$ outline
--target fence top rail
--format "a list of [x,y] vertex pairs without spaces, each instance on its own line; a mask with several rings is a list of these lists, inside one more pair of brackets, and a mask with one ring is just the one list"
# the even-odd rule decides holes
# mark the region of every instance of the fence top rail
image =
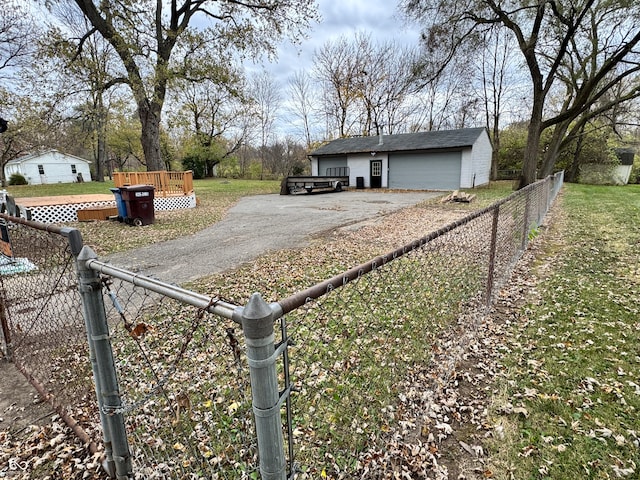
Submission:
[[408,244],[402,246],[394,250],[355,267],[347,271],[290,296],[278,302],[283,314],[289,313],[312,300],[317,299],[333,290],[342,286],[410,252],[419,248],[441,236],[499,208],[504,204],[534,188],[542,182],[549,181],[552,175],[512,193],[506,197],[482,209],[468,215]]
[[83,244],[81,233],[78,229],[69,227],[62,227],[33,221],[18,217],[11,216],[4,213],[0,213],[0,218],[10,223],[20,224],[30,228],[56,234],[67,238],[72,249],[72,253],[75,255],[79,254]]
[[97,255],[88,247],[85,246],[78,260],[85,262],[86,267],[103,274],[125,281],[134,285],[191,305],[211,313],[239,322],[240,317],[243,307],[232,304],[216,297],[210,297],[190,291],[174,285],[163,282],[159,280],[132,272],[97,260]]

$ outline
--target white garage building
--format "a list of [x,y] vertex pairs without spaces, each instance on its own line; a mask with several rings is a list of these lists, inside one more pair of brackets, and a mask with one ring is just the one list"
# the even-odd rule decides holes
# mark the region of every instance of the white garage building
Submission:
[[486,128],[469,128],[463,129],[377,136],[373,137],[354,137],[338,139],[330,142],[310,153],[312,176],[328,176],[349,175],[349,185],[365,188],[380,188],[426,190],[453,190],[461,188],[472,188],[489,182],[492,152],[491,144]]

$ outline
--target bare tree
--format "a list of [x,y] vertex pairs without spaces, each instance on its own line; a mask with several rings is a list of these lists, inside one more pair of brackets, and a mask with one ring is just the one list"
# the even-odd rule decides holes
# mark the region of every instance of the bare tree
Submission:
[[472,78],[468,73],[468,62],[464,62],[453,59],[443,68],[436,59],[426,56],[415,66],[421,78],[417,93],[413,97],[414,106],[410,120],[410,127],[411,131],[425,130],[429,131],[450,128],[457,128],[466,121],[464,114],[457,114],[465,111],[465,105],[474,97],[469,94],[472,90]]
[[[29,62],[34,51],[35,40],[38,31],[28,10],[20,2],[11,0],[4,3],[0,11],[0,79],[8,82],[13,81],[20,76],[21,69]],[[16,131],[16,117],[11,115],[12,106],[17,102],[4,95],[8,91],[3,89],[0,93],[0,118],[7,123],[7,130],[0,135],[0,185],[6,186],[4,170],[6,163],[22,152],[19,141],[15,135]]]
[[[520,187],[524,186],[536,180],[541,135],[545,129],[562,124],[577,118],[614,85],[637,71],[638,44],[640,40],[640,6],[636,2],[581,0],[569,3],[550,1],[531,2],[523,0],[505,3],[493,0],[452,1],[448,0],[404,0],[403,6],[408,15],[422,23],[425,28],[423,37],[430,48],[445,47],[441,54],[445,65],[487,29],[497,25],[509,32],[518,46],[528,69],[532,100]],[[567,91],[569,100],[559,112],[547,115],[546,106],[550,93],[557,87],[563,69],[571,65],[575,66],[576,88]],[[556,145],[564,132],[559,131],[551,147],[557,155]],[[581,51],[590,41],[592,46],[585,57]],[[550,155],[547,167],[554,164],[556,158]]]
[[502,29],[495,28],[486,32],[482,42],[484,46],[481,51],[482,55],[480,62],[477,68],[480,76],[480,97],[483,103],[486,127],[490,135],[493,147],[491,169],[491,179],[495,180],[498,176],[498,157],[500,149],[500,132],[503,127],[502,122],[503,117],[506,113],[510,93],[517,91],[517,82],[513,77],[513,66],[517,64],[514,54],[514,46]]
[[261,179],[263,179],[265,159],[266,159],[266,148],[274,132],[274,124],[281,106],[282,99],[280,95],[279,87],[271,75],[268,72],[264,71],[254,77],[253,81],[252,98],[254,103],[255,113],[259,123],[260,138],[261,160],[262,167],[261,172]]
[[313,84],[311,78],[305,71],[300,70],[293,73],[289,81],[289,95],[290,99],[289,110],[292,115],[300,122],[303,136],[306,147],[309,149],[312,143],[311,124],[313,120],[315,111],[314,104],[315,104]]
[[38,29],[30,13],[21,2],[13,0],[9,0],[4,2],[0,12],[0,79],[6,79],[14,77],[25,64],[25,62],[30,60],[34,52],[35,40],[38,33]]
[[374,43],[370,34],[359,32],[351,40],[341,36],[337,41],[326,43],[314,56],[314,71],[324,91],[326,114],[335,119],[339,136],[345,136],[350,134],[373,135],[380,133],[383,125],[389,133],[403,129],[409,113],[407,108],[409,96],[416,91],[418,77],[415,66],[418,59],[417,48],[402,47],[397,41]]
[[314,75],[318,80],[323,91],[324,107],[327,117],[335,126],[339,137],[344,137],[353,133],[353,127],[356,122],[356,115],[360,92],[360,87],[367,72],[361,62],[362,58],[355,43],[349,41],[343,36],[333,42],[328,42],[314,54]]
[[[142,0],[116,0],[109,2],[90,0],[74,0],[76,4],[88,19],[92,27],[80,41],[78,49],[83,49],[85,40],[97,31],[110,43],[120,59],[122,70],[121,82],[129,86],[135,100],[142,128],[141,139],[148,170],[157,170],[163,166],[160,145],[160,129],[162,112],[170,79],[190,75],[184,68],[195,65],[189,59],[200,51],[214,45],[254,56],[264,52],[274,55],[276,43],[285,35],[295,41],[299,40],[304,31],[317,16],[315,3],[304,0],[283,0],[247,2],[236,0],[174,0],[169,3],[160,0],[153,2]],[[195,20],[210,21],[208,26],[200,28],[195,25]]]
[[419,78],[417,74],[418,52],[417,48],[403,46],[394,40],[374,43],[370,36],[360,35],[356,37],[358,53],[361,57],[359,61],[363,68],[361,82],[357,84],[362,112],[360,116],[362,125],[361,130],[363,135],[376,135],[381,133],[383,124],[388,134],[403,130],[409,111],[407,106],[410,95],[416,92]]

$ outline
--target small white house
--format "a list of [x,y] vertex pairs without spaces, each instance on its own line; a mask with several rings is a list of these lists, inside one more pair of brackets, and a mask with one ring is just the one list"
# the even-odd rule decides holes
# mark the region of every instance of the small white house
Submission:
[[8,181],[12,175],[17,173],[23,175],[30,184],[72,183],[86,181],[91,181],[90,166],[90,161],[71,155],[62,153],[55,150],[49,150],[44,152],[26,155],[9,161],[5,166],[5,177]]
[[489,183],[490,178],[492,147],[486,128],[467,128],[464,129],[362,137],[343,138],[332,141],[310,153],[312,176],[330,176],[349,175],[349,185],[367,188],[383,188],[425,190],[453,190],[461,188],[471,188]]

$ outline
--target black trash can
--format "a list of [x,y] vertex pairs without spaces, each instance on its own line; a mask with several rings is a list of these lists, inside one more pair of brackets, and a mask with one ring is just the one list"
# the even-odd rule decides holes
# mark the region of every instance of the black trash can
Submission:
[[359,189],[364,189],[364,177],[359,176],[361,177],[356,177],[356,188]]
[[155,187],[152,185],[132,185],[120,187],[120,193],[126,208],[126,216],[125,221],[130,224],[138,226],[153,224],[155,219],[154,204],[154,191]]

